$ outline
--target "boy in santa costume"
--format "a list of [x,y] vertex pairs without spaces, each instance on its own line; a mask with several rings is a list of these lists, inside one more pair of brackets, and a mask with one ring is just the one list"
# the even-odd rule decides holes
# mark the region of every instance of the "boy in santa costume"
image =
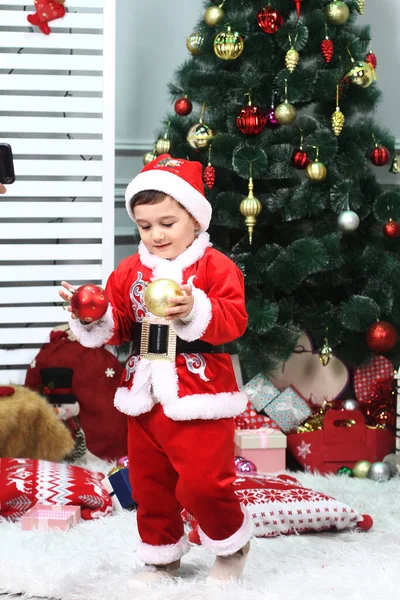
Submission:
[[[212,248],[207,231],[213,210],[204,195],[201,164],[163,155],[146,165],[126,189],[126,207],[130,217],[137,224],[141,239],[137,253],[123,260],[109,278],[106,288],[110,301],[107,313],[99,321],[86,325],[71,316],[71,329],[83,345],[91,347],[132,341],[133,351],[126,364],[121,385],[115,396],[114,405],[129,416],[128,432],[129,464],[133,496],[138,505],[137,518],[140,539],[138,556],[146,566],[135,578],[149,582],[176,576],[182,555],[189,550],[181,516],[183,506],[197,519],[202,545],[217,556],[209,575],[210,581],[240,578],[248,554],[252,529],[250,515],[242,509],[232,485],[235,479],[234,460],[234,417],[245,409],[248,397],[238,389],[230,356],[221,346],[238,338],[244,333],[247,323],[243,274],[228,257]],[[180,285],[183,295],[170,299],[165,321],[155,318],[147,310],[144,301],[145,284],[161,278],[172,279]],[[61,298],[68,301],[75,289],[64,281]],[[176,355],[170,355],[171,333],[176,336]],[[143,338],[143,327],[149,328],[147,337]]]

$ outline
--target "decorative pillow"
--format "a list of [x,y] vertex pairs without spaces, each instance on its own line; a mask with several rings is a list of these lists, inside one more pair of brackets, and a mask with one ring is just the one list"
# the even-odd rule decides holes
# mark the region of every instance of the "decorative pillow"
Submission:
[[[256,475],[241,475],[233,484],[236,493],[242,504],[248,511],[252,517],[255,537],[270,537],[300,533],[315,532],[332,529],[341,530],[350,527],[357,527],[366,531],[372,527],[372,518],[368,515],[362,515],[347,505],[319,492],[305,488],[293,477],[286,475],[273,476],[258,474]],[[199,544],[198,523],[185,509],[183,515],[184,520],[191,526],[192,530],[189,534],[189,539],[192,543]]]
[[76,505],[81,507],[81,514],[83,519],[92,519],[112,513],[112,501],[107,491],[102,487],[101,482],[104,476],[102,473],[90,471],[80,467],[39,460],[2,458],[0,462],[0,516],[12,520],[17,520],[29,509],[37,503],[61,505]]

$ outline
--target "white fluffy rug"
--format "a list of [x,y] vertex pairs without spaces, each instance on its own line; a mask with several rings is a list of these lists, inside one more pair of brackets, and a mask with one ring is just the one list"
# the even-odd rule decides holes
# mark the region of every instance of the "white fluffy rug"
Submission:
[[2,522],[0,526],[0,594],[22,594],[26,599],[35,596],[71,600],[265,600],[324,600],[329,599],[352,600],[394,600],[399,598],[400,538],[400,478],[381,484],[366,480],[296,474],[305,486],[322,491],[347,503],[362,513],[370,513],[374,520],[374,528],[368,533],[351,532],[316,534],[254,540],[243,583],[215,590],[205,586],[205,576],[213,558],[204,549],[196,547],[185,557],[181,581],[177,584],[170,584],[138,591],[131,581],[136,562],[135,550],[138,539],[134,513],[122,512],[99,521],[83,522],[67,533],[21,532],[20,525]]

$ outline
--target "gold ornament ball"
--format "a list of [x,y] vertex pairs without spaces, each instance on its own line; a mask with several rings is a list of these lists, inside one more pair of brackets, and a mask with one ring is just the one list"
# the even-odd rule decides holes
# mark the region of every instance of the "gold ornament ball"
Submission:
[[360,61],[350,69],[350,71],[344,76],[350,80],[350,82],[363,88],[369,87],[374,80],[375,76],[374,69],[371,64],[363,61]]
[[324,180],[327,175],[327,171],[326,166],[322,163],[318,161],[315,161],[308,164],[306,168],[306,177],[311,181],[319,182]]
[[143,164],[146,165],[157,158],[157,154],[153,151],[150,151],[146,153],[143,158]]
[[238,32],[232,31],[231,27],[227,27],[227,31],[219,33],[214,40],[214,52],[221,60],[235,60],[240,56],[244,48],[244,41]]
[[254,196],[251,189],[248,197],[242,200],[240,206],[240,210],[241,214],[245,217],[245,224],[248,228],[249,240],[250,246],[252,243],[253,234],[256,223],[256,220],[262,209],[261,202],[256,198]]
[[157,142],[156,147],[156,151],[158,155],[169,153],[171,145],[171,141],[167,138],[160,138]]
[[168,279],[157,279],[147,286],[144,293],[144,302],[148,310],[154,315],[160,317],[165,317],[165,311],[170,305],[167,299],[181,296],[182,292],[179,285],[175,281]]
[[219,24],[223,18],[224,16],[224,11],[221,6],[210,6],[205,12],[204,19],[207,25],[211,27],[213,27]]
[[326,13],[328,20],[331,24],[338,25],[342,25],[347,22],[350,15],[349,9],[346,3],[341,0],[336,0],[327,5]]
[[189,131],[187,135],[187,140],[190,146],[194,149],[198,150],[207,149],[214,136],[214,132],[207,124],[203,123],[199,123],[192,126]]
[[354,477],[361,478],[367,478],[369,470],[371,466],[370,462],[366,460],[361,460],[356,463],[353,467],[352,472]]
[[292,123],[296,119],[297,113],[295,107],[287,101],[278,105],[275,110],[275,117],[281,125],[288,125]]
[[203,47],[204,39],[204,35],[199,32],[195,32],[197,33],[193,33],[187,38],[186,43],[187,48],[191,54],[196,55],[197,55],[201,54]]

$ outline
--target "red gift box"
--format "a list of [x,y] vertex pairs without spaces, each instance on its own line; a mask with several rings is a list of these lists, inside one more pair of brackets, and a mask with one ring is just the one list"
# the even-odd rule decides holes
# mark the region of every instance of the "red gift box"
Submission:
[[[345,466],[353,468],[354,464],[360,460],[367,460],[371,462],[381,461],[386,455],[393,451],[394,443],[394,435],[391,430],[366,427],[363,414],[359,411],[341,411],[329,410],[324,417],[323,429],[310,432],[291,434],[287,435],[287,446],[289,451],[307,470],[320,472],[324,474],[337,472],[340,467]],[[347,419],[355,422],[353,426],[344,426]]]

